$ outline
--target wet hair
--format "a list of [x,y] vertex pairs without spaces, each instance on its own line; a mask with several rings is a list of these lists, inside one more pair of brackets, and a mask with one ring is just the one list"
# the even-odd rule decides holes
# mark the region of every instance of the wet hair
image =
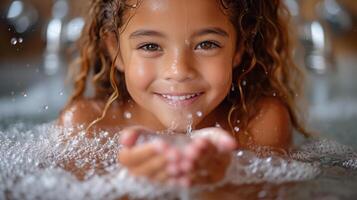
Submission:
[[[297,98],[302,90],[301,85],[303,75],[299,68],[294,64],[292,56],[292,48],[288,23],[290,14],[281,0],[218,0],[223,12],[228,15],[237,32],[237,49],[242,48],[242,56],[240,65],[234,68],[233,74],[232,89],[226,99],[232,106],[228,115],[227,119],[233,134],[235,126],[239,126],[243,131],[246,127],[250,117],[257,113],[256,104],[261,97],[276,96],[284,103],[289,112],[292,124],[296,130],[305,135],[310,135],[305,130],[298,114]],[[80,55],[74,78],[74,91],[70,103],[83,97],[87,86],[87,81],[91,79],[95,93],[95,98],[108,99],[102,115],[89,126],[103,119],[109,106],[116,100],[126,100],[130,98],[125,85],[124,74],[118,71],[114,65],[116,59],[110,57],[103,40],[106,33],[114,32],[118,40],[119,31],[125,24],[124,17],[127,10],[137,8],[142,0],[133,1],[123,0],[90,0],[90,10],[86,18],[86,23],[79,42]]]

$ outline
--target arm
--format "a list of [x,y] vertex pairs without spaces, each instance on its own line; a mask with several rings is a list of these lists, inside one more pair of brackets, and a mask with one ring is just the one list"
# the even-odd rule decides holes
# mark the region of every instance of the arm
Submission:
[[[74,102],[67,106],[61,113],[57,121],[57,125],[62,129],[64,137],[64,141],[62,141],[64,145],[74,139],[78,139],[78,134],[82,131],[93,121],[99,116],[101,115],[104,104],[98,101],[82,99]],[[74,175],[80,180],[84,179],[86,174],[90,168],[91,164],[90,162],[86,162],[82,167],[77,167],[75,164],[76,160],[84,160],[89,152],[85,151],[79,151],[82,153],[71,152],[77,156],[74,158],[60,160],[57,164],[67,171],[71,172]],[[96,156],[96,170],[103,171],[102,166],[100,162],[100,156],[93,152]],[[92,138],[92,131],[88,131],[90,132],[86,132],[85,137]],[[96,128],[103,128],[103,122],[100,126],[96,126]],[[82,150],[86,147],[78,146]],[[107,136],[112,138],[112,133]],[[70,132],[64,132],[69,130],[70,127]],[[67,154],[63,156],[66,158]]]

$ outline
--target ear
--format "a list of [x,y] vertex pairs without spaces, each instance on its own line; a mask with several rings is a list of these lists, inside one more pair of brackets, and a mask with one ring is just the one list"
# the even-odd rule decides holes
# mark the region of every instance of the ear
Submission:
[[114,62],[115,66],[118,70],[123,72],[124,71],[124,67],[123,60],[121,54],[120,47],[116,36],[115,33],[111,32],[105,34],[104,39],[105,46],[113,62],[116,57],[115,64]]
[[233,69],[239,66],[241,62],[242,54],[243,56],[244,49],[243,47],[239,47],[236,51],[234,55],[233,62]]

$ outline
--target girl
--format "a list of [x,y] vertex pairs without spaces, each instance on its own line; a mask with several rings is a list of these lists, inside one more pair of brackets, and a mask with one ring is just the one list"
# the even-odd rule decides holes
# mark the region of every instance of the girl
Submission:
[[[257,145],[278,148],[287,148],[291,143],[292,128],[306,134],[297,117],[295,101],[299,90],[296,80],[301,80],[299,71],[292,61],[286,20],[288,14],[281,0],[92,0],[85,27],[80,42],[80,67],[75,74],[75,83],[74,92],[69,104],[61,113],[59,124],[65,127],[85,125],[89,134],[98,129],[110,130],[114,134],[119,126],[122,136],[121,143],[125,146],[118,155],[118,162],[126,167],[132,174],[145,177],[164,183],[168,182],[185,185],[214,182],[221,180],[229,163],[231,151],[237,148],[252,148]],[[164,139],[165,133],[185,133],[188,128],[192,138],[180,149],[173,144],[162,139],[155,142],[136,143],[140,135],[151,133],[160,133]],[[94,97],[85,97],[88,80],[93,80]]]

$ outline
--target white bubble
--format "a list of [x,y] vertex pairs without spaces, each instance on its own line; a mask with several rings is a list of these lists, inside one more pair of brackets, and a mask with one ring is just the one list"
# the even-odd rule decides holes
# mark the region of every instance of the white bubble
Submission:
[[132,118],[132,114],[130,112],[126,111],[124,113],[124,118],[127,119],[131,119]]
[[63,96],[63,92],[61,90],[59,93],[60,96]]
[[13,39],[12,37],[10,41],[12,45],[16,45],[18,42],[18,40],[14,37]]
[[196,114],[198,117],[202,117],[203,115],[204,114],[200,111],[196,112]]
[[23,97],[27,98],[26,97],[28,96],[27,93],[23,92]]
[[235,121],[239,124],[241,121],[239,120]]
[[49,106],[47,105],[46,104],[43,108],[45,109],[43,110],[48,110]]
[[275,91],[272,95],[275,97],[276,96],[277,96],[276,92]]
[[221,126],[217,121],[215,124],[215,127],[221,127]]
[[238,127],[234,127],[234,131],[237,132],[241,131],[240,130],[240,128]]
[[21,38],[18,38],[18,42],[21,43],[23,42],[23,38],[19,37]]
[[243,86],[246,86],[247,85],[247,81],[245,80],[243,80],[242,83]]

